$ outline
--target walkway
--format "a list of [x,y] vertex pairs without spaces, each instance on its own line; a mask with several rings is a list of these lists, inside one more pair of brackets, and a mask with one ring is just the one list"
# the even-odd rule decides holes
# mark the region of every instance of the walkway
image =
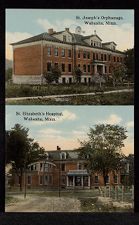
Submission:
[[25,200],[23,197],[24,196],[12,196],[19,200],[17,202],[6,205],[5,210],[7,212],[79,212],[80,210],[80,202],[79,200],[75,198],[61,197],[48,197],[36,196],[28,195]]
[[86,93],[76,94],[70,94],[58,95],[40,96],[24,97],[8,98],[6,98],[6,101],[12,101],[16,100],[16,101],[20,100],[24,100],[39,99],[52,99],[61,98],[79,96],[86,96],[93,95],[104,94],[119,93],[128,92],[132,92],[135,90],[133,89],[125,89],[121,90],[115,90],[111,91],[99,92]]

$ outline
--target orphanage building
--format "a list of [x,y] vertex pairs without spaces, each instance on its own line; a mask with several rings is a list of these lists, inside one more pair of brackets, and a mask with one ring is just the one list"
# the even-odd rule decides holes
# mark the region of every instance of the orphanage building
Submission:
[[61,71],[61,76],[59,79],[59,83],[74,83],[74,76],[73,76],[75,68],[79,67],[82,72],[81,79],[81,83],[91,83],[93,75],[101,74],[106,75],[111,75],[111,64],[120,64],[124,63],[125,54],[123,52],[116,50],[116,43],[112,41],[103,43],[101,38],[96,34],[96,30],[93,34],[86,36],[76,33],[70,32],[69,28],[65,28],[65,31],[57,32],[52,29],[48,29],[48,33],[46,32],[18,42],[16,43],[12,43],[13,49],[13,83],[22,84],[42,84],[46,82],[44,78],[44,72],[49,72],[52,66],[57,66]]

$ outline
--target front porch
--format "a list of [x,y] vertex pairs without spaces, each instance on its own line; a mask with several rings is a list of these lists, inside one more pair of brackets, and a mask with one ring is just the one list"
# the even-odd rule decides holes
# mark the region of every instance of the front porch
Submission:
[[67,185],[66,183],[66,188],[69,189],[90,189],[90,176],[86,170],[70,170],[67,174],[66,179]]

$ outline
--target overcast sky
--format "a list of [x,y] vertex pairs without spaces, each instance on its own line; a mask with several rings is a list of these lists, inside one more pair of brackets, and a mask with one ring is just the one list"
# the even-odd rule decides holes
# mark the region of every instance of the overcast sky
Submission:
[[[128,130],[127,135],[128,137],[125,142],[125,147],[121,150],[127,155],[130,153],[134,153],[134,106],[72,106],[16,106],[12,106],[8,105],[10,106],[6,106],[6,129],[9,130],[17,123],[18,123],[27,128],[29,128],[29,136],[34,139],[43,147],[47,150],[56,150],[56,145],[60,146],[64,150],[71,150],[76,148],[80,146],[79,141],[87,140],[87,133],[89,132],[89,128],[94,126],[96,124],[104,123],[115,124],[123,126]],[[50,113],[62,113],[62,116],[54,116],[50,118],[55,118],[56,121],[51,122],[45,121],[45,117],[46,118],[51,116],[38,116],[44,121],[25,121],[24,119],[23,112],[32,112],[44,114],[47,112]],[[21,115],[16,115],[18,111]],[[36,118],[35,116],[32,117]]]
[[[12,59],[12,47],[8,44],[19,41],[38,34],[45,32],[47,32],[49,28],[54,28],[55,31],[59,31],[64,30],[65,27],[69,27],[72,32],[76,31],[75,30],[76,26],[80,26],[85,33],[82,35],[88,35],[93,34],[95,29],[103,42],[107,42],[112,41],[116,42],[118,50],[125,50],[134,46],[134,10],[72,10],[61,10],[39,9],[7,9],[6,12],[6,59]],[[90,25],[85,24],[84,16],[87,17],[92,17],[96,16],[96,19],[87,19],[87,21],[92,22],[105,22],[107,20],[103,17],[122,17],[122,20],[114,20],[116,23],[116,25]],[[82,19],[76,19],[76,16],[78,16]],[[112,19],[108,21],[113,21]]]

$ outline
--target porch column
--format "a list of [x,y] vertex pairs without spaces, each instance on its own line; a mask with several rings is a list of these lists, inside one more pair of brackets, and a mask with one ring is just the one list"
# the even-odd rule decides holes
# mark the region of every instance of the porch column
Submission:
[[69,179],[67,175],[66,179],[67,177],[67,188],[69,185]]
[[83,175],[81,178],[81,186],[83,187],[84,186],[83,183]]
[[75,187],[75,176],[73,176],[73,187]]
[[95,63],[94,68],[94,75],[98,74],[97,73],[97,65]]
[[90,188],[90,176],[88,176],[88,185]]
[[103,65],[103,74],[105,74],[105,65]]

